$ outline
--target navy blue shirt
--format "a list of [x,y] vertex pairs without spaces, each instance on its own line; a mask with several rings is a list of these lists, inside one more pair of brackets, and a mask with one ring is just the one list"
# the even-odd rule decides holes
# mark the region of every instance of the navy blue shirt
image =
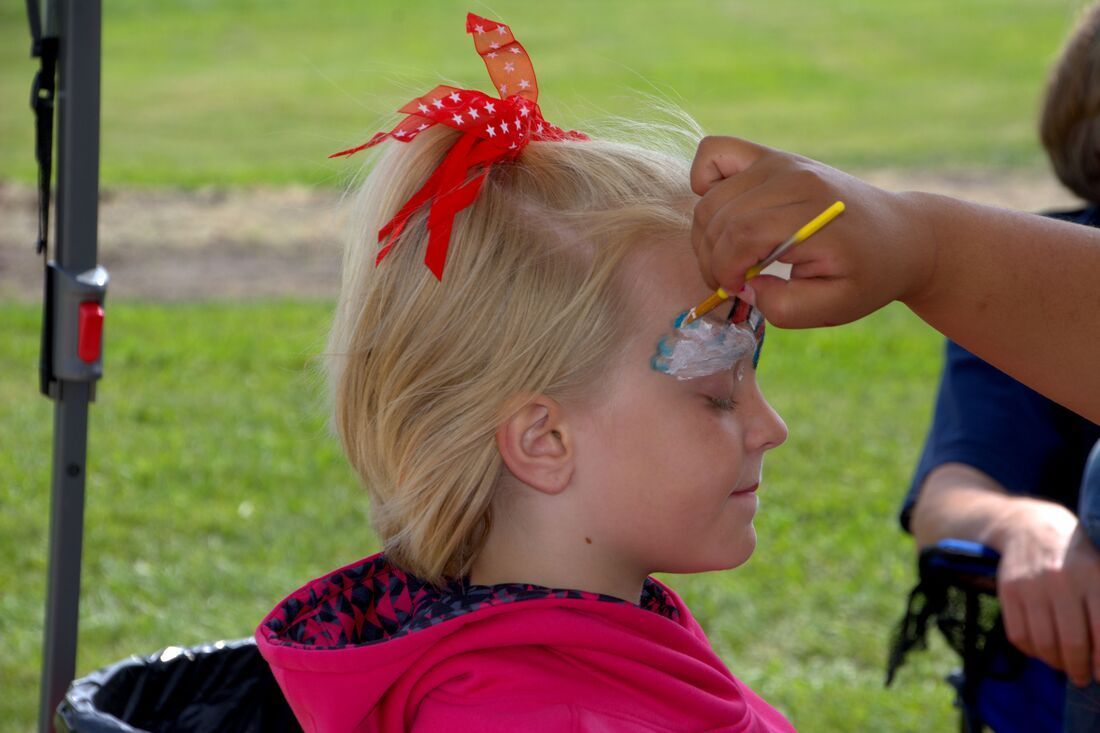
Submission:
[[[927,475],[937,466],[950,462],[964,463],[989,475],[1011,493],[1041,497],[1063,504],[1075,512],[1084,464],[1092,447],[1100,438],[1100,426],[1052,402],[949,340],[932,422],[900,516],[901,525],[908,531],[911,512]],[[1090,207],[1080,211],[1056,213],[1050,216],[1092,226],[1100,226],[1100,207]],[[1082,334],[1082,338],[1097,338],[1096,334]]]

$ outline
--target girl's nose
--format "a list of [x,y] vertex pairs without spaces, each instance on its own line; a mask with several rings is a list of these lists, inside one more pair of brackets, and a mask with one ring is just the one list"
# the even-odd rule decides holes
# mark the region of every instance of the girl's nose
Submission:
[[757,387],[756,390],[753,420],[749,433],[750,447],[757,450],[766,451],[779,446],[786,441],[789,433],[786,423],[769,403]]

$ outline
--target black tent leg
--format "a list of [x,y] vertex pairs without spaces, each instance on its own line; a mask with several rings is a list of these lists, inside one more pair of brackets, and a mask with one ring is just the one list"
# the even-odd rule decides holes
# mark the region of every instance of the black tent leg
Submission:
[[53,481],[51,503],[49,572],[47,594],[39,725],[39,730],[45,733],[53,730],[53,715],[75,674],[77,642],[85,490],[86,437],[90,383],[63,382],[64,393],[55,404]]
[[105,271],[87,283],[80,275],[96,268],[99,174],[101,0],[46,0],[47,19],[56,18],[59,53],[57,106],[58,116],[57,140],[56,256],[51,278],[67,272],[73,277],[52,282],[52,324],[47,324],[54,339],[51,394],[55,401],[49,561],[39,719],[39,731],[46,733],[54,729],[54,713],[75,674],[77,645],[86,466],[88,404],[94,397],[94,386],[101,365],[89,366],[75,358],[75,292],[105,288]]

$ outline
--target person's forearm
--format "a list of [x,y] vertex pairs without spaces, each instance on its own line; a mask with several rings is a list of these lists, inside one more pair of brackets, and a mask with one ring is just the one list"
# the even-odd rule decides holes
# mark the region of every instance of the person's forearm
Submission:
[[[701,141],[691,171],[691,188],[702,197],[695,208],[691,237],[705,282],[754,301],[772,324],[782,328],[833,326],[854,321],[896,299],[904,302],[933,327],[1031,387],[1095,422],[1100,422],[1100,230],[929,194],[887,192],[818,162],[732,137],[709,137]],[[747,270],[773,252],[776,245],[838,200],[845,203],[845,212],[805,244],[789,249],[779,260],[792,266],[789,280],[763,275],[746,282]]]
[[925,321],[972,352],[1045,395],[1098,423],[1100,418],[1100,230],[1033,215],[992,208],[933,194],[907,194],[926,212],[935,242],[936,257],[932,279],[906,304]]
[[985,474],[964,464],[944,464],[930,472],[913,511],[910,527],[918,547],[926,547],[948,538],[971,540],[1004,552],[1008,539],[1020,531],[1021,522],[1034,522],[1037,518],[1046,516],[1053,521],[1075,522],[1073,515],[1065,508],[1045,500],[1010,494]]

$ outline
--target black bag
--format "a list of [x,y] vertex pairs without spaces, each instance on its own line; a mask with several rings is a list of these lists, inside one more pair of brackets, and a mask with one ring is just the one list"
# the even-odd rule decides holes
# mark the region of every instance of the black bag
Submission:
[[221,641],[186,649],[173,646],[146,657],[133,657],[97,671],[73,683],[58,709],[55,723],[58,733],[212,733],[222,731],[241,733],[300,733],[301,729],[275,680],[252,639]]

